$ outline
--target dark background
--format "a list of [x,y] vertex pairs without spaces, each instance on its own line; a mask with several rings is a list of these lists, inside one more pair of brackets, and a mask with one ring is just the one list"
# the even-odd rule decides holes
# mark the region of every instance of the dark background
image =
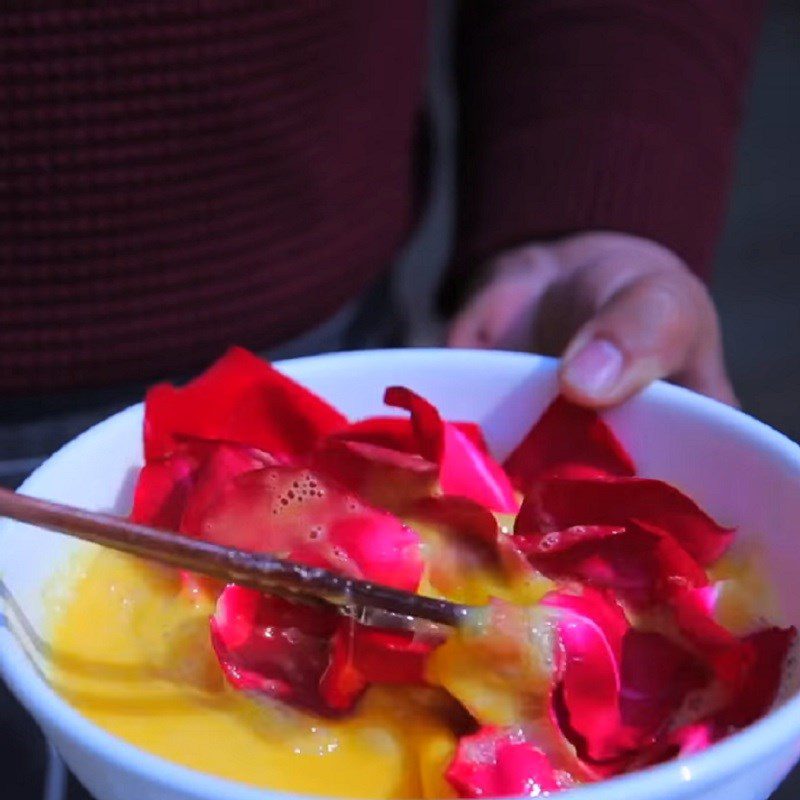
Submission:
[[753,84],[747,122],[742,135],[735,190],[725,232],[718,254],[714,291],[722,317],[730,368],[745,410],[800,441],[800,4],[795,0],[774,0],[765,30]]
[[[800,4],[797,0],[775,0],[772,4],[755,73],[748,117],[742,136],[736,182],[726,229],[718,254],[714,292],[722,317],[730,369],[745,410],[795,439],[800,439],[800,218]],[[9,800],[40,800],[44,789],[45,745],[34,725],[0,685],[0,796]],[[402,293],[417,292],[431,281],[431,265],[440,262],[447,241],[448,201],[444,195],[434,202],[441,203],[437,229],[425,230],[410,249],[408,273],[425,268],[425,281],[409,281]],[[800,768],[775,795],[773,800],[793,800],[800,795]],[[435,339],[436,326],[420,317],[411,340],[421,344]],[[68,789],[69,800],[84,800],[85,795],[73,780]],[[7,475],[5,481],[10,485],[18,480]],[[417,309],[425,305],[411,297]],[[447,138],[447,119],[442,124]]]

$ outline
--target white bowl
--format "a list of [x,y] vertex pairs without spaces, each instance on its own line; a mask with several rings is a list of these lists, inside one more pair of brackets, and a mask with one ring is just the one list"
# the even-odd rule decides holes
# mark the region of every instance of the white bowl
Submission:
[[[607,416],[613,427],[633,455],[642,474],[663,478],[685,489],[721,521],[739,525],[741,542],[758,540],[764,543],[764,566],[777,591],[786,620],[800,626],[800,566],[796,539],[800,529],[800,448],[771,429],[739,412],[679,388],[659,384]],[[437,403],[447,417],[480,421],[498,457],[508,453],[555,394],[554,361],[535,356],[503,353],[435,350],[394,350],[329,355],[284,362],[280,367],[354,417],[383,411],[381,400],[385,386],[403,382]],[[28,709],[83,784],[100,800],[250,800],[291,796],[211,777],[146,753],[100,729],[69,706],[50,688],[40,668],[19,642],[29,640],[9,608],[0,631],[0,670],[9,687]],[[761,721],[700,755],[566,793],[563,800],[712,800],[765,800],[800,756],[800,696],[794,696]],[[127,512],[141,453],[142,406],[134,406],[87,431],[48,460],[22,486],[24,492],[93,509]],[[86,544],[6,521],[0,527],[0,570],[7,586],[37,630],[45,630],[44,587],[68,556]]]

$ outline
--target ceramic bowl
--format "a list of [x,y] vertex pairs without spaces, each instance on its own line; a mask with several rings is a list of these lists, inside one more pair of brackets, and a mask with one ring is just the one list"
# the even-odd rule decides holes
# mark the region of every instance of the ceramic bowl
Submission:
[[[659,383],[607,416],[609,422],[632,454],[642,474],[670,481],[689,493],[720,521],[738,526],[741,545],[758,541],[784,616],[781,622],[800,625],[800,447],[745,414],[679,388]],[[506,455],[555,395],[555,362],[524,354],[436,350],[397,350],[335,354],[283,362],[279,367],[354,417],[383,412],[382,393],[385,386],[402,382],[435,402],[447,417],[480,422],[497,457]],[[269,800],[286,795],[214,778],[155,757],[103,731],[72,708],[47,684],[47,666],[29,645],[30,637],[7,604],[0,632],[0,670],[9,687],[30,712],[80,780],[98,800]],[[800,756],[800,697],[796,693],[761,721],[699,755],[565,793],[564,800],[765,800]],[[22,486],[23,492],[97,510],[127,513],[141,459],[142,408],[140,404],[111,417],[72,441],[40,467]],[[0,526],[0,568],[4,582],[34,628],[46,638],[46,605],[42,598],[54,575],[76,551],[89,545],[7,521]]]

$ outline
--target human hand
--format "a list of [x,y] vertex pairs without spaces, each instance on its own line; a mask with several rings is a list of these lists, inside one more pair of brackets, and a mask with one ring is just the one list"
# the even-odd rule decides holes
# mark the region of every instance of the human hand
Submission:
[[448,333],[448,345],[455,347],[528,350],[563,356],[559,371],[561,392],[576,403],[592,407],[607,407],[625,400],[656,379],[665,378],[732,405],[738,404],[725,368],[718,317],[712,301],[703,284],[673,252],[649,240],[618,233],[584,233],[556,242],[523,246],[503,253],[489,264],[488,279],[455,319]]

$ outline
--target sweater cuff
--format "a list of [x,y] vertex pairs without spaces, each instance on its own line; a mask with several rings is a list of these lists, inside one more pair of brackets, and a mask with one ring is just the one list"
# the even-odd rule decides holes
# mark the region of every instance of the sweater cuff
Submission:
[[[703,132],[698,141],[657,124],[634,120],[588,116],[549,120],[530,128],[511,131],[482,144],[480,162],[466,162],[461,187],[461,236],[442,296],[444,311],[452,311],[473,284],[482,264],[499,251],[536,240],[547,240],[582,231],[618,231],[657,241],[677,254],[701,277],[708,279],[715,243],[722,223],[729,178],[732,144],[731,131]],[[709,140],[718,145],[709,150]]]

